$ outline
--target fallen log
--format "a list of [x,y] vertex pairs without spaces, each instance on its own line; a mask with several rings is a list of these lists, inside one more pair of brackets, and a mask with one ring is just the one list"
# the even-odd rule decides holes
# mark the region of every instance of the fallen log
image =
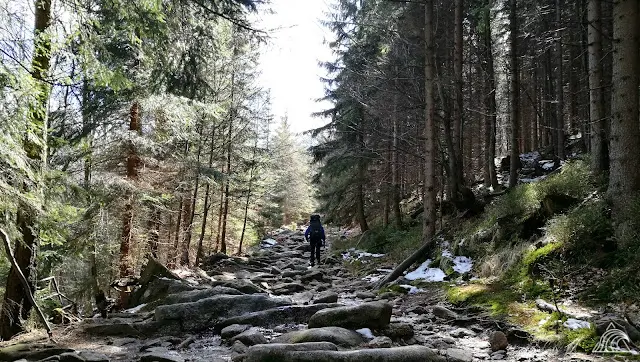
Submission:
[[412,265],[425,255],[429,254],[434,248],[435,244],[435,240],[431,239],[400,264],[387,276],[381,280],[375,285],[376,289],[379,289],[383,287],[387,284],[397,279]]

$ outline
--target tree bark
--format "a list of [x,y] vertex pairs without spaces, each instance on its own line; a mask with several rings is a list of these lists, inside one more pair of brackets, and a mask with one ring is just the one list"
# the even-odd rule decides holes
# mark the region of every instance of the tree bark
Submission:
[[491,186],[494,191],[498,190],[499,186],[496,174],[495,161],[496,135],[497,114],[496,97],[496,92],[492,37],[491,32],[490,9],[487,7],[485,11],[484,19],[484,42],[486,55],[487,79],[488,91],[485,100],[488,113],[485,117],[485,147],[486,161],[485,159],[486,174],[488,178],[485,182],[485,186]]
[[436,162],[436,150],[435,146],[436,138],[435,109],[434,84],[434,62],[435,54],[433,30],[434,10],[433,12],[434,4],[433,0],[426,0],[425,5],[425,26],[424,30],[425,46],[425,126],[424,130],[425,148],[425,192],[423,201],[425,210],[423,221],[423,242],[426,244],[432,243],[435,234],[436,214],[436,199],[435,180],[436,172],[435,168]]
[[517,0],[510,0],[509,26],[510,54],[510,61],[511,65],[510,74],[509,93],[510,115],[511,132],[510,157],[510,167],[509,188],[516,187],[518,181],[519,149],[518,135],[519,125],[519,77],[518,52],[517,29],[518,31],[517,16]]
[[159,208],[155,206],[152,206],[151,214],[148,220],[148,227],[149,233],[148,240],[150,255],[154,258],[158,259],[158,249],[160,233],[161,217],[161,212]]
[[231,168],[232,146],[232,134],[233,118],[235,117],[233,109],[231,111],[229,122],[229,126],[227,136],[227,164],[226,162],[227,177],[225,181],[224,192],[224,207],[223,211],[220,250],[221,253],[226,254],[227,219],[228,219],[230,197],[229,193],[230,187],[230,172]]
[[[394,82],[396,85],[396,92],[394,92],[394,105],[392,121],[393,122],[391,158],[392,189],[392,204],[395,224],[398,229],[403,229],[402,215],[400,205],[401,197],[400,192],[398,162],[399,164],[398,153],[398,108],[397,81],[398,75],[396,66],[396,76]],[[388,217],[386,214],[385,216],[388,221]]]
[[[125,193],[125,202],[123,216],[123,224],[121,238],[120,249],[119,276],[122,278],[134,275],[134,267],[131,252],[131,248],[134,241],[133,225],[134,217],[134,194],[129,188]],[[128,142],[127,169],[127,178],[131,183],[135,183],[138,179],[138,168],[140,162],[134,142],[131,138]],[[133,137],[133,133],[141,133],[140,114],[139,102],[135,101],[130,108],[130,121],[129,125],[130,137]],[[129,294],[124,290],[120,292],[118,304],[121,306],[126,306]]]
[[[198,195],[200,180],[200,160],[202,148],[202,142],[198,142],[196,161],[196,172],[194,180],[194,190],[192,196],[189,210],[188,221],[189,221],[185,226],[185,234],[181,262],[184,265],[190,266],[190,250],[193,224],[195,216],[197,199]],[[200,125],[199,137],[201,140],[204,126]]]
[[556,0],[556,67],[557,71],[556,84],[556,126],[555,135],[557,155],[560,159],[564,159],[564,128],[565,124],[564,113],[564,93],[563,88],[564,84],[563,69],[563,57],[562,34],[561,30],[562,22],[562,9],[561,0]]
[[369,228],[366,218],[365,209],[365,203],[364,184],[366,177],[367,166],[364,157],[364,140],[362,135],[358,129],[357,134],[357,138],[359,151],[358,164],[358,168],[356,192],[356,216],[362,233],[370,229]]
[[637,0],[618,0],[613,6],[613,68],[612,111],[610,145],[610,173],[608,193],[608,197],[612,204],[612,214],[616,237],[621,246],[625,247],[638,242],[632,237],[635,233],[634,226],[635,220],[633,211],[640,187],[640,150],[639,101],[640,45],[638,27],[640,20],[639,10],[640,5]]
[[[200,234],[198,243],[198,247],[196,256],[195,265],[198,266],[200,261],[204,256],[203,244],[204,240],[208,216],[210,208],[210,184],[211,183],[207,182],[205,189],[204,203],[202,221]],[[211,169],[213,168],[214,155],[215,143],[215,126],[212,126],[211,135],[211,140],[209,153],[208,168]]]
[[[463,171],[465,166],[463,154],[463,126],[464,122],[463,95],[463,22],[464,18],[463,9],[463,0],[455,0],[454,23],[454,89],[454,99],[455,99],[453,123],[453,139],[455,159],[454,158],[455,167],[454,174],[459,185],[464,185],[464,180]],[[455,200],[459,199],[457,195],[452,195]]]
[[[15,251],[16,264],[11,266],[6,284],[4,300],[0,310],[0,337],[4,340],[8,340],[23,330],[22,321],[28,319],[33,303],[28,299],[28,294],[35,291],[37,253],[39,246],[35,217],[19,206],[17,214],[17,225],[23,240],[16,240]],[[37,89],[36,98],[29,110],[29,127],[35,135],[25,138],[23,147],[27,155],[39,169],[35,174],[40,175],[46,167],[47,159],[47,107],[50,95],[50,86],[45,80],[49,72],[51,56],[51,42],[49,38],[48,30],[51,25],[51,0],[41,0],[36,2],[35,11],[34,44],[34,53],[31,66],[31,74],[36,83]],[[21,273],[26,279],[28,285],[26,289],[21,282]],[[35,193],[39,195],[42,191],[35,189]]]
[[589,0],[588,7],[588,53],[589,75],[589,117],[590,123],[591,165],[592,171],[596,174],[600,174],[607,170],[608,155],[604,109],[604,104],[602,74],[602,21],[601,0]]

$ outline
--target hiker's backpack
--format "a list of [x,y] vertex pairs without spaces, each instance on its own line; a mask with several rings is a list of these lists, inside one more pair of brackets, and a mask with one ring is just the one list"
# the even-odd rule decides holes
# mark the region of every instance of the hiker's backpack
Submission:
[[320,222],[311,222],[310,225],[310,229],[309,240],[312,242],[317,242],[321,240],[322,240],[322,227]]

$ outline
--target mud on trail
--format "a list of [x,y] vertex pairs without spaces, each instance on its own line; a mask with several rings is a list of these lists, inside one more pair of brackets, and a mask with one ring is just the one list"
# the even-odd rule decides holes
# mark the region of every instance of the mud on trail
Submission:
[[[391,292],[377,293],[373,287],[375,276],[354,277],[341,259],[323,253],[322,263],[312,268],[308,266],[309,247],[301,232],[285,230],[265,241],[251,251],[249,257],[237,257],[215,254],[206,259],[197,271],[170,271],[151,260],[141,275],[141,287],[131,295],[132,309],[112,314],[106,319],[96,317],[77,324],[57,327],[54,333],[56,344],[49,342],[43,333],[32,332],[0,345],[0,361],[150,361],[169,362],[192,361],[348,361],[419,362],[430,361],[565,361],[592,360],[596,358],[576,354],[562,355],[556,350],[533,344],[526,332],[491,317],[478,310],[454,308],[444,302],[443,293],[437,288],[416,289],[407,294]],[[362,258],[383,257],[365,253]]]

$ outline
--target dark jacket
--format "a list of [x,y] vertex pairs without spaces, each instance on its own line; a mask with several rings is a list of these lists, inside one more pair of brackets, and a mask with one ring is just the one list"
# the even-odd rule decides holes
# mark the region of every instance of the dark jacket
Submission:
[[[313,225],[309,225],[309,226],[306,230],[304,235],[306,240],[309,241],[309,237],[311,232],[312,226]],[[326,236],[325,238],[325,233],[324,229],[321,224],[317,226],[319,226],[321,233],[321,239],[324,243]]]

